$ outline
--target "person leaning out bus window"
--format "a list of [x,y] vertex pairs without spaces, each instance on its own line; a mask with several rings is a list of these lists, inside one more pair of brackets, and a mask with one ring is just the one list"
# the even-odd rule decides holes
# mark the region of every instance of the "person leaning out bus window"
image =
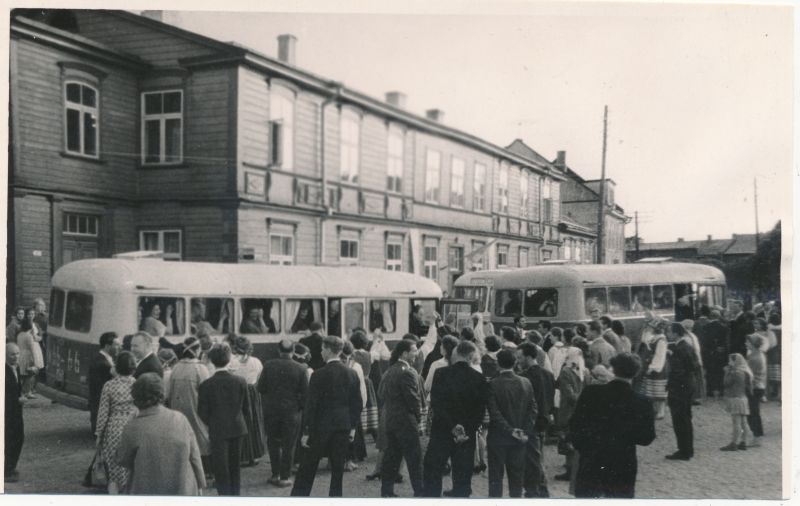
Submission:
[[263,308],[251,307],[247,313],[247,318],[243,320],[240,326],[240,332],[244,334],[258,334],[275,333],[275,327],[270,317],[267,317],[268,323],[265,319]]

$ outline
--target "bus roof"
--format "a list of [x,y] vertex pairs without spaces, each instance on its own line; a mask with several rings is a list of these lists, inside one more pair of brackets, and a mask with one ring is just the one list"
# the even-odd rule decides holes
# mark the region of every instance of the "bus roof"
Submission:
[[725,275],[718,269],[711,266],[693,263],[662,263],[660,264],[601,264],[571,265],[543,265],[509,271],[495,281],[495,285],[507,288],[578,286],[631,285],[689,283],[725,284]]
[[481,286],[490,285],[492,281],[507,273],[512,272],[510,269],[495,269],[491,270],[483,270],[467,272],[455,280],[454,286]]
[[62,267],[54,274],[51,283],[55,287],[96,292],[163,292],[179,295],[225,295],[256,296],[269,294],[273,296],[302,297],[317,295],[343,297],[373,297],[410,296],[424,298],[442,298],[441,288],[433,281],[414,274],[372,268],[345,266],[284,266],[261,264],[240,264],[181,262],[170,262],[157,259],[91,259],[72,262]]

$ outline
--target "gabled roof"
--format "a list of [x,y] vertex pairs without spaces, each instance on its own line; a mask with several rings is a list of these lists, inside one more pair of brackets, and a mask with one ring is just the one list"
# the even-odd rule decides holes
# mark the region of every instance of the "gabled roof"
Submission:
[[522,140],[518,138],[513,141],[510,145],[506,146],[506,149],[532,161],[552,168],[557,171],[556,166],[541,155],[528,145]]
[[733,241],[732,239],[719,239],[713,240],[700,241],[700,246],[698,249],[698,254],[705,256],[719,255],[725,253],[731,245]]
[[[733,244],[725,251],[725,254],[736,255],[748,255],[755,254],[757,249],[756,244],[756,234],[736,234],[732,240]],[[765,234],[761,234],[761,238],[763,238]]]

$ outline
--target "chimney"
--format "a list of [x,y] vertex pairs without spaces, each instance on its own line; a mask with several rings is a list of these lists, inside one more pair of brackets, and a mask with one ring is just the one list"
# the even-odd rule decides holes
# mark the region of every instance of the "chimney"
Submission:
[[558,169],[563,170],[565,170],[566,167],[565,162],[565,151],[558,151],[556,160],[555,165]]
[[296,51],[297,39],[294,35],[288,34],[283,34],[278,36],[278,59],[281,61],[290,65],[295,65],[296,59]]
[[710,235],[707,235],[707,241],[710,242],[712,241],[712,235],[708,234]]
[[430,109],[426,111],[426,115],[427,119],[441,123],[444,117],[444,111],[437,109]]
[[680,242],[684,242],[684,238],[680,237],[677,240],[677,242],[682,243]]
[[406,96],[403,92],[393,91],[391,92],[387,92],[385,96],[385,101],[389,104],[400,109],[405,109],[406,105]]

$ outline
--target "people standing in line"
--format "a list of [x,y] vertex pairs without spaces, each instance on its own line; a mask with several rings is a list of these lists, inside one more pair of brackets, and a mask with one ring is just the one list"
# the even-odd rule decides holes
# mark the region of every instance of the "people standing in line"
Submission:
[[632,353],[632,344],[630,338],[626,336],[624,323],[620,320],[613,320],[611,323],[611,330],[619,337],[620,341],[620,348],[621,352],[626,353]]
[[665,406],[667,398],[667,376],[668,372],[667,355],[667,339],[664,333],[669,322],[658,317],[652,317],[646,324],[642,332],[642,336],[637,351],[642,363],[641,381],[634,383],[640,385],[640,392],[652,401],[656,421],[662,419],[665,414]]
[[746,442],[748,429],[746,418],[750,413],[748,398],[752,393],[753,375],[744,357],[736,352],[729,355],[729,361],[725,368],[724,377],[724,397],[726,411],[731,415],[732,425],[732,438],[729,444],[719,449],[722,451],[746,450],[747,446]]
[[184,339],[181,359],[176,363],[169,378],[169,386],[166,390],[166,406],[183,414],[190,424],[198,446],[204,469],[208,475],[211,469],[209,457],[211,453],[208,429],[207,425],[200,419],[198,408],[200,384],[210,377],[208,369],[198,358],[201,351],[200,341],[193,335]]
[[322,356],[323,334],[322,336],[323,327],[321,323],[317,322],[313,322],[309,327],[311,334],[300,339],[299,342],[305,346],[310,350],[310,360],[308,364],[311,369],[315,371],[321,368],[326,364]]
[[746,360],[752,374],[752,387],[751,391],[748,395],[748,404],[749,412],[747,420],[749,428],[753,436],[753,440],[749,446],[758,447],[764,434],[762,421],[760,413],[760,404],[766,392],[767,369],[765,353],[762,351],[764,338],[757,334],[750,335],[747,342],[748,354]]
[[602,336],[608,343],[612,345],[615,350],[615,353],[619,353],[623,352],[623,348],[621,340],[618,334],[613,330],[612,325],[613,321],[611,317],[604,315],[597,319],[601,326],[602,332]]
[[129,352],[121,352],[116,356],[115,365],[116,376],[103,385],[100,400],[97,420],[96,443],[106,467],[108,476],[108,494],[117,494],[124,490],[128,479],[128,470],[117,463],[116,456],[124,428],[137,413],[137,409],[133,401],[131,390],[135,380],[133,376],[135,369],[135,363],[134,356]]
[[304,414],[303,423],[306,427],[308,433],[302,437],[302,445],[308,448],[303,457],[291,492],[291,496],[310,496],[320,459],[327,456],[331,469],[331,479],[329,489],[329,497],[341,497],[344,466],[349,443],[353,440],[357,424],[359,424],[362,405],[359,383],[356,374],[342,363],[339,356],[343,348],[343,339],[333,336],[326,336],[322,342],[322,357],[325,365],[311,374]]
[[384,375],[380,385],[378,395],[383,401],[383,411],[385,415],[386,447],[383,453],[382,472],[381,497],[395,497],[394,490],[395,477],[398,473],[401,460],[405,459],[413,492],[415,497],[422,496],[422,453],[419,435],[423,394],[420,390],[416,370],[411,366],[417,354],[417,347],[414,341],[405,338],[397,343],[392,353],[392,365]]
[[[450,355],[452,364],[436,370],[431,389],[431,407],[433,415],[430,438],[424,459],[424,497],[442,497],[442,477],[448,458],[451,463],[453,487],[450,497],[469,498],[472,492],[471,484],[477,432],[483,420],[488,401],[488,385],[482,374],[474,370],[470,365],[477,350],[473,343],[462,341],[453,350],[445,351]],[[445,338],[456,340],[450,336]]]
[[93,436],[96,433],[98,412],[102,390],[105,383],[112,379],[112,371],[115,359],[121,348],[121,341],[115,332],[104,332],[99,339],[99,351],[93,356],[89,366],[88,379],[88,406],[90,413],[90,422]]
[[137,332],[133,337],[131,341],[131,351],[137,363],[133,378],[137,378],[143,374],[149,372],[154,372],[163,378],[163,369],[159,360],[153,351],[155,345],[153,336],[145,332]]
[[671,323],[670,332],[673,341],[670,345],[669,364],[669,371],[667,387],[668,395],[668,403],[671,413],[673,428],[677,442],[678,450],[665,458],[672,460],[690,460],[694,455],[694,444],[692,414],[692,401],[694,396],[696,372],[700,367],[697,356],[690,337],[681,323]]
[[256,465],[266,451],[264,440],[264,423],[261,397],[256,387],[257,381],[263,370],[263,364],[257,357],[252,356],[253,346],[247,337],[239,336],[233,338],[232,355],[229,365],[230,372],[245,379],[247,384],[249,407],[244,412],[248,435],[242,438],[241,453],[241,466],[246,467]]
[[706,375],[706,392],[708,397],[721,397],[724,389],[723,384],[724,368],[728,361],[730,346],[730,328],[722,320],[722,314],[718,309],[709,311],[710,319],[708,323],[702,327],[701,337],[701,348],[704,355],[703,359]]
[[37,398],[34,392],[39,371],[44,368],[43,354],[39,343],[36,337],[36,329],[31,318],[26,317],[22,322],[21,326],[21,330],[17,336],[16,342],[20,349],[19,366],[22,376],[22,395],[29,399]]
[[247,381],[243,377],[232,374],[228,369],[232,353],[229,345],[225,342],[214,345],[208,353],[215,370],[212,376],[200,384],[198,394],[198,416],[208,426],[211,454],[210,458],[218,496],[240,496],[240,463],[242,438],[247,436],[247,427],[244,414],[249,408]]
[[5,387],[4,394],[5,398],[4,423],[4,482],[13,484],[19,480],[19,474],[16,468],[24,442],[23,398],[22,393],[21,373],[19,369],[19,361],[20,351],[18,345],[13,342],[7,342],[5,348],[6,359],[5,366]]
[[743,304],[739,301],[732,301],[730,305],[731,318],[729,318],[730,326],[730,353],[738,353],[745,357],[746,351],[746,339],[748,335],[752,334],[755,330],[753,323],[754,315],[743,312]]
[[586,361],[588,370],[592,370],[594,366],[602,364],[604,367],[608,368],[610,364],[610,359],[617,354],[616,348],[603,337],[604,331],[599,319],[598,321],[591,321],[588,326],[589,344],[589,353]]
[[279,344],[279,357],[265,361],[263,370],[258,380],[257,388],[262,397],[268,449],[270,457],[271,473],[270,484],[281,487],[292,486],[291,471],[293,466],[296,446],[299,436],[303,409],[306,402],[309,378],[307,374],[308,366],[292,360],[294,345],[289,339],[283,339]]
[[488,449],[489,497],[502,497],[504,472],[508,474],[509,497],[522,497],[527,440],[535,436],[534,421],[537,415],[537,408],[531,383],[526,379],[515,374],[513,370],[515,363],[515,353],[510,350],[501,350],[497,355],[500,372],[497,377],[490,381],[489,404],[490,422],[487,440]]
[[518,348],[518,354],[517,364],[521,366],[519,374],[531,382],[537,407],[537,416],[534,425],[535,435],[529,438],[526,444],[525,471],[524,481],[525,497],[549,497],[549,493],[543,459],[543,452],[544,438],[550,426],[554,401],[555,383],[553,374],[541,367],[537,360],[537,350],[535,344],[528,342],[523,342]]
[[128,470],[130,475],[125,491],[130,494],[199,496],[206,485],[200,451],[190,423],[181,412],[169,409],[161,405],[164,400],[164,388],[162,379],[155,373],[145,373],[136,380],[132,387],[132,399],[139,413],[125,426],[116,455],[118,463]]
[[572,441],[579,454],[579,459],[574,490],[576,498],[634,498],[637,468],[636,445],[648,446],[656,437],[652,407],[647,399],[634,391],[631,384],[640,367],[639,357],[628,353],[621,353],[610,359],[615,378],[607,384],[587,386],[581,394],[569,424]]
[[559,394],[559,404],[556,416],[556,429],[559,436],[558,453],[565,456],[565,472],[557,475],[553,478],[560,481],[570,481],[573,473],[577,469],[577,465],[569,431],[569,421],[573,414],[579,397],[584,387],[585,379],[588,375],[588,371],[586,371],[582,352],[579,347],[569,346],[566,351],[564,363],[560,371],[556,384]]
[[767,394],[768,399],[777,400],[780,402],[781,394],[781,357],[782,337],[781,314],[773,312],[769,317],[768,324],[769,329],[775,337],[775,344],[768,349],[767,354],[767,385],[768,389]]
[[11,342],[16,343],[17,336],[22,330],[22,322],[25,320],[26,314],[25,308],[19,305],[15,310],[6,328],[6,342]]

